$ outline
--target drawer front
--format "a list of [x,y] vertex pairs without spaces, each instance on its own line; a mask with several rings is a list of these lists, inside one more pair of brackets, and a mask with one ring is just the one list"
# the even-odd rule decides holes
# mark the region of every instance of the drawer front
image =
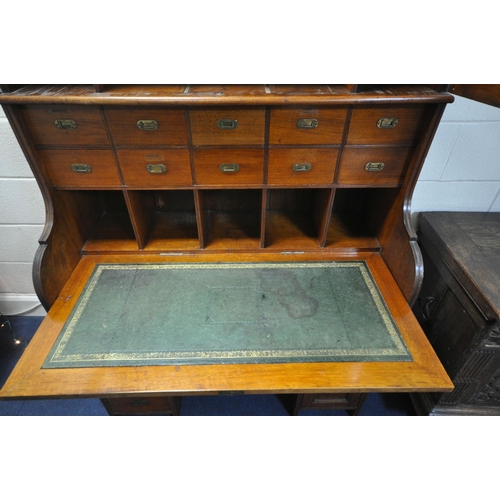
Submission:
[[346,148],[343,154],[342,160],[339,168],[338,183],[346,185],[399,185],[403,182],[407,167],[411,158],[412,149],[406,148]]
[[22,111],[34,140],[35,144],[49,146],[66,146],[85,145],[102,146],[110,144],[103,117],[99,108],[95,107],[67,106],[25,106]]
[[333,183],[339,150],[335,149],[323,149],[295,148],[293,149],[270,149],[269,154],[268,179],[268,185],[300,185],[329,184]]
[[274,109],[271,111],[270,130],[270,144],[301,145],[327,144],[334,145],[340,144],[342,140],[347,112],[346,108],[332,109]]
[[194,158],[195,163],[196,181],[198,185],[241,186],[250,184],[257,185],[262,185],[264,178],[264,151],[260,149],[230,149],[216,150],[209,149],[195,151]]
[[138,397],[136,398],[109,398],[103,401],[108,411],[112,415],[152,415],[156,414],[161,415],[180,415],[181,397],[148,397],[142,398]]
[[155,188],[170,187],[189,187],[193,185],[189,154],[188,150],[119,150],[117,154],[125,184],[127,186],[136,188],[141,187]]
[[211,109],[198,109],[190,111],[190,119],[193,145],[197,146],[204,145],[263,145],[265,133],[265,109],[247,109],[213,108]]
[[363,402],[365,395],[356,393],[346,394],[304,394],[301,406],[302,408],[319,409],[337,409],[356,408],[359,404]]
[[184,109],[144,108],[139,109],[133,108],[106,108],[105,114],[113,141],[116,147],[131,146],[142,146],[146,147],[167,145],[178,146],[187,146],[188,142]]
[[39,151],[43,163],[48,172],[53,185],[57,187],[72,187],[77,188],[98,187],[120,187],[122,183],[120,177],[118,168],[113,155],[111,151],[101,150],[73,150],[69,151],[59,150]]
[[427,108],[421,106],[417,107],[401,107],[361,108],[353,110],[350,125],[347,141],[347,144],[356,145],[374,145],[378,144],[399,145],[411,145],[415,143],[418,137],[424,121]]

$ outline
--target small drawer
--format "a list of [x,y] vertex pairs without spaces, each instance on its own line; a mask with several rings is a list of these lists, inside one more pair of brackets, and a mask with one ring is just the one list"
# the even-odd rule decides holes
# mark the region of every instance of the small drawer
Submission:
[[42,146],[66,146],[85,145],[102,146],[110,144],[103,117],[99,108],[95,107],[69,106],[25,106],[22,111],[35,143]]
[[263,145],[265,133],[265,108],[254,109],[211,108],[209,109],[197,109],[190,111],[190,118],[193,145],[197,146],[210,145]]
[[342,185],[380,185],[395,186],[403,183],[406,172],[411,156],[413,150],[408,148],[345,148],[339,170],[337,182]]
[[105,114],[114,144],[118,147],[137,146],[149,147],[154,146],[187,146],[188,142],[184,109],[154,108],[123,108],[105,108]]
[[109,398],[102,401],[109,414],[117,416],[124,415],[136,416],[145,415],[169,415],[180,416],[181,404],[182,399],[179,397],[147,397],[143,398],[137,397],[130,397],[128,398]]
[[198,185],[213,186],[231,186],[262,185],[264,180],[264,151],[261,149],[208,149],[206,150],[197,150],[194,154],[196,181]]
[[292,149],[270,149],[269,154],[268,177],[268,184],[284,186],[300,185],[329,184],[333,183],[339,150],[332,148],[316,149],[302,148],[294,148]]
[[112,152],[107,150],[48,150],[40,152],[41,159],[49,175],[53,185],[57,187],[85,188],[114,187],[120,187],[122,184],[118,169]]
[[348,145],[375,145],[379,144],[398,145],[412,145],[416,142],[425,119],[427,108],[422,106],[414,107],[387,107],[359,108],[353,110],[350,125],[347,141]]
[[271,110],[270,131],[270,144],[279,145],[308,145],[321,144],[339,145],[342,141],[347,111],[345,108],[332,109],[297,109],[293,108],[279,109],[280,108]]
[[178,150],[118,150],[117,153],[120,166],[126,187],[140,188],[189,187],[193,185],[189,154],[188,150],[180,149]]

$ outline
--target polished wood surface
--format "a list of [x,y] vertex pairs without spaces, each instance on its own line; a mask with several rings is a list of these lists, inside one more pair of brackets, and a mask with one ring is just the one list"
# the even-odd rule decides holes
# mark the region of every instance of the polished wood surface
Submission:
[[[65,145],[72,146],[85,145],[90,147],[103,146],[110,146],[109,140],[102,114],[98,107],[48,106],[29,106],[22,107],[22,112],[35,144],[45,146],[56,146]],[[74,128],[66,129],[57,128],[55,124],[56,120],[68,120],[74,122]]]
[[453,102],[453,96],[446,94],[424,85],[390,85],[372,86],[367,90],[356,93],[342,85],[336,86],[320,85],[322,91],[318,92],[316,86],[306,85],[158,85],[109,84],[102,92],[96,92],[92,85],[73,85],[25,85],[11,93],[0,94],[0,103],[13,104],[25,103],[27,99],[38,104],[82,104],[135,106],[139,105],[182,106],[186,105],[213,106],[215,100],[221,104],[233,106],[244,105],[288,105],[305,106],[332,105],[336,106],[373,104],[382,105],[407,104],[411,103],[418,104],[447,103]]
[[[109,188],[119,188],[123,185],[115,158],[111,151],[103,150],[104,151],[97,150],[77,149],[79,150],[42,150],[39,154],[53,185],[58,188],[92,188],[96,189]],[[75,172],[72,168],[73,165],[82,165],[91,170],[89,171]]]
[[[270,120],[270,137],[269,142],[273,145],[312,145],[325,144],[329,145],[341,143],[344,131],[344,127],[347,114],[347,108],[328,109],[326,108],[276,108],[272,110]],[[300,120],[316,120],[312,128],[303,127],[299,128],[298,124]]]
[[[412,150],[405,148],[395,148],[391,147],[383,148],[351,148],[349,147],[345,149],[339,169],[337,180],[339,186],[346,185],[383,186],[396,186],[402,184],[412,155]],[[367,165],[371,163],[378,164],[383,163],[383,170],[367,170]]]
[[[214,109],[203,109],[193,110],[189,112],[191,127],[193,146],[214,145],[264,145],[265,119],[265,109],[236,109],[216,108]],[[219,120],[233,120],[237,126],[233,129],[223,129],[219,127]]]
[[[104,113],[113,143],[116,147],[124,147],[137,146],[149,148],[153,146],[159,147],[172,146],[187,146],[188,142],[185,112],[181,109],[171,109],[143,107],[139,109],[127,107],[105,107]],[[156,128],[148,129],[141,129],[137,124],[142,121],[154,121]]]
[[154,188],[158,189],[191,187],[193,184],[189,151],[186,149],[181,149],[165,150],[153,149],[128,150],[120,149],[117,153],[118,162],[122,173],[125,185],[130,188]]
[[238,149],[228,148],[222,149],[212,149],[196,150],[194,153],[194,159],[196,182],[198,186],[217,186],[221,187],[230,186],[262,186],[264,182],[264,150],[260,148],[250,149],[242,148]]
[[500,84],[454,84],[450,86],[450,92],[456,95],[497,107],[500,107]]
[[[270,149],[269,154],[268,177],[267,184],[271,186],[290,186],[327,185],[333,183],[339,153],[339,149],[333,148],[325,148],[321,149],[309,148],[278,148],[280,149]],[[308,165],[309,170],[301,171],[300,166],[294,170],[294,165]]]
[[[396,107],[398,106],[382,107],[362,107],[353,111],[347,139],[347,144],[352,145],[375,144],[406,145],[413,145],[417,140],[427,111],[426,107],[422,106]],[[377,125],[380,119],[393,120],[397,120],[397,126],[385,128]]]
[[[6,397],[98,396],[103,398],[214,394],[223,391],[301,394],[365,393],[371,391],[404,391],[451,390],[451,384],[408,307],[420,288],[423,268],[409,208],[416,181],[446,103],[454,98],[429,86],[362,86],[340,85],[89,85],[18,86],[0,94],[0,101],[38,181],[47,207],[47,220],[34,265],[35,289],[49,313],[30,348],[0,395]],[[96,262],[237,262],[349,260],[365,259],[414,359],[412,363],[342,363],[184,367],[159,367],[40,370],[40,365],[69,315]],[[385,163],[381,171],[367,171],[366,164]],[[90,172],[75,172],[72,165],[90,165]],[[109,406],[110,412],[134,412]]]
[[[246,393],[276,393],[402,391],[450,390],[452,385],[386,266],[378,254],[357,254],[354,258],[365,260],[385,299],[391,314],[413,358],[413,362],[327,363],[302,363],[254,365],[235,365],[136,367],[52,369],[48,370],[41,367],[85,285],[96,263],[157,262],[201,262],[199,257],[173,256],[167,257],[153,256],[146,258],[116,256],[98,257],[83,257],[8,381],[0,392],[0,397],[87,397],[96,396],[101,397],[127,395],[139,396],[156,395],[217,394],[222,391],[242,391]],[[283,261],[315,260],[314,255],[258,255],[249,253],[236,255],[224,254],[224,260],[233,262],[278,260]],[[203,256],[201,261],[216,262],[221,260],[221,254]],[[321,254],[316,259],[324,259],[329,254]]]

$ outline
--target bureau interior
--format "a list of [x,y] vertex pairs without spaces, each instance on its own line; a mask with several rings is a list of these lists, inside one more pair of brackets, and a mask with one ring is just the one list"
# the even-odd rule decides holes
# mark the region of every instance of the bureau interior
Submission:
[[378,237],[383,222],[399,190],[394,188],[296,188],[292,189],[130,190],[58,190],[55,199],[55,215],[56,221],[62,213],[73,220],[70,226],[78,229],[84,254],[108,252],[172,252],[241,250],[256,251],[260,249],[280,251],[335,249],[349,251],[378,251],[381,247]]

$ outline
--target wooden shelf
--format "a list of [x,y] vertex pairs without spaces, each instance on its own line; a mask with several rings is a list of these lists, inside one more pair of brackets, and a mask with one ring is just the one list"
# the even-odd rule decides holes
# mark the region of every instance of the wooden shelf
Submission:
[[[358,216],[352,216],[352,214],[342,214],[334,213],[331,217],[328,229],[325,247],[331,249],[341,249],[345,251],[380,251],[381,247],[380,243],[377,238],[370,234],[369,230],[364,228],[365,224],[359,220]],[[362,224],[353,225],[353,219]]]
[[222,250],[226,249],[231,251],[238,250],[258,250],[260,246],[260,211],[244,212],[219,212],[211,211],[207,214],[206,237],[205,250]]
[[160,252],[164,253],[180,251],[192,251],[200,249],[200,244],[198,236],[196,215],[191,212],[156,212],[152,227],[146,244],[144,248],[145,252]]
[[311,224],[311,220],[307,214],[299,212],[290,212],[271,211],[267,213],[266,224],[266,248],[272,250],[277,250],[295,252],[302,252],[306,250],[316,250],[320,248],[318,236]]
[[105,212],[82,249],[83,254],[97,253],[138,251],[138,246],[130,220],[128,213],[118,212]]

